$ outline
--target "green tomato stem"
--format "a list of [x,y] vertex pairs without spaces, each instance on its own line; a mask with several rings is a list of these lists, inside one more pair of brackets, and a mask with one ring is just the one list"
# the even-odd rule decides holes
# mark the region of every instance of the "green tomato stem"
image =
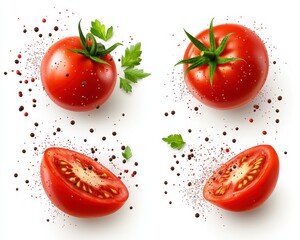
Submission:
[[[78,24],[78,28],[80,40],[83,49],[70,49],[72,52],[83,55],[87,57],[96,62],[103,64],[108,64],[107,62],[101,59],[101,57],[106,55],[113,51],[117,46],[122,45],[121,43],[117,43],[110,47],[110,48],[106,49],[104,45],[96,40],[95,35],[96,37],[98,36],[92,33],[93,32],[88,32],[85,37],[82,31],[80,23],[81,23],[81,19]],[[112,32],[108,33],[112,35]],[[112,30],[113,29],[109,30],[112,31]],[[100,25],[103,26],[105,25]]]
[[201,54],[201,56],[208,58],[211,62],[212,61],[216,60],[217,56],[218,55],[211,51],[202,51]]
[[91,56],[95,56],[97,52],[97,43],[95,37],[94,38],[93,34],[89,33],[86,36],[86,40],[87,44],[89,41],[90,39],[91,43],[90,45],[88,44],[87,49],[86,49],[89,53]]

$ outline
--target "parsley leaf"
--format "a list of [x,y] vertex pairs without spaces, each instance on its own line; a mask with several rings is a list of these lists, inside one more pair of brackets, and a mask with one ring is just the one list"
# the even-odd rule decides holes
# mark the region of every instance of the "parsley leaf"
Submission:
[[171,135],[167,136],[169,137],[162,138],[162,140],[169,144],[172,148],[180,150],[185,144],[185,143],[181,135],[182,134],[175,134]]
[[125,78],[135,83],[137,83],[137,81],[146,77],[150,75],[150,73],[145,73],[142,69],[138,69],[133,67],[129,67],[124,70],[124,72]]
[[92,34],[96,36],[105,41],[109,40],[112,36],[113,32],[113,28],[112,26],[110,27],[106,30],[106,26],[100,22],[100,21],[96,19],[96,20],[91,22],[91,26],[92,25],[90,30]]
[[140,42],[135,45],[131,45],[130,48],[126,48],[125,53],[126,54],[122,56],[121,61],[121,66],[124,67],[132,67],[140,64],[141,60],[140,56],[141,56],[142,51],[141,50],[141,44]]
[[132,92],[132,83],[137,83],[139,79],[140,80],[149,76],[151,74],[145,72],[141,69],[136,68],[137,65],[140,65],[142,59],[141,58],[141,43],[139,42],[138,44],[132,45],[128,48],[125,49],[125,54],[122,56],[121,61],[121,65],[124,69],[124,77],[120,77],[120,88],[124,90],[126,93],[131,92]]
[[120,88],[124,90],[126,93],[131,92],[132,92],[132,88],[131,84],[132,82],[130,80],[120,77]]
[[123,153],[122,151],[122,156],[127,160],[131,158],[132,156],[132,152],[130,147],[128,146],[127,145],[125,149]]

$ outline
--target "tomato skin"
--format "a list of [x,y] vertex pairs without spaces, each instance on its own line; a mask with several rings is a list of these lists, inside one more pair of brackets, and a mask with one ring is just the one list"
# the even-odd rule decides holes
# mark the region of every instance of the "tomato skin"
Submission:
[[83,55],[71,51],[71,49],[83,49],[79,37],[74,36],[61,39],[52,45],[45,54],[41,64],[41,77],[44,88],[49,97],[58,105],[68,110],[75,111],[89,111],[97,108],[104,104],[111,95],[115,86],[117,78],[117,73],[115,63],[111,55],[109,54],[101,58],[103,60],[109,63],[107,64],[100,64]]
[[[225,36],[230,33],[234,33],[229,38],[226,47],[220,56],[221,58],[230,57],[236,57],[244,59],[224,64],[218,64],[214,76],[212,86],[210,83],[209,65],[205,65],[194,69],[188,72],[185,76],[185,81],[188,88],[193,95],[202,103],[210,107],[218,109],[231,109],[240,107],[246,104],[255,98],[263,86],[267,78],[269,66],[268,54],[265,46],[261,39],[251,30],[243,26],[236,24],[224,24],[213,27],[217,48]],[[192,58],[200,55],[201,51],[190,42],[184,54],[184,59]],[[199,33],[195,38],[201,41],[206,47],[210,47],[209,40],[209,29]],[[190,64],[184,64],[184,72]]]
[[[45,150],[40,169],[41,181],[44,189],[51,202],[62,211],[72,216],[83,218],[90,218],[106,216],[115,212],[122,207],[128,198],[129,193],[126,187],[121,180],[101,164],[82,154],[68,149],[52,147]],[[58,170],[55,161],[58,159],[62,159],[67,162],[71,162],[78,158],[81,161],[87,166],[93,166],[95,171],[102,172],[108,175],[111,186],[118,190],[118,194],[114,198],[102,199],[92,195],[76,187],[75,184],[67,180]]]
[[[221,208],[232,211],[239,212],[252,210],[262,205],[269,197],[272,193],[276,185],[279,174],[279,161],[277,153],[271,145],[258,145],[242,152],[234,157],[217,169],[213,175],[209,179],[203,189],[203,195],[206,200]],[[258,173],[245,187],[238,189],[237,182],[230,181],[228,189],[226,186],[228,182],[221,183],[220,180],[223,176],[216,176],[225,173],[229,168],[235,164],[240,166],[241,159],[246,156],[255,159],[262,157],[265,159],[263,164]],[[227,189],[223,195],[217,195],[215,190],[224,185]],[[231,170],[231,180],[237,177],[233,174],[241,173],[239,170]],[[247,177],[243,178],[242,173],[240,179],[247,179]],[[253,166],[253,163],[248,162],[248,164]],[[249,170],[248,174],[252,170]]]

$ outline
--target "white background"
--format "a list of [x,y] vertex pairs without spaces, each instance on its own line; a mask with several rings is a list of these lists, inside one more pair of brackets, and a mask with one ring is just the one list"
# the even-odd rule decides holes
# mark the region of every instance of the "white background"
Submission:
[[[294,1],[267,2],[263,1],[208,1],[164,2],[157,3],[131,0],[123,1],[47,1],[0,1],[1,52],[0,63],[0,110],[1,114],[0,123],[0,190],[0,239],[81,239],[221,239],[281,239],[298,234],[299,211],[299,160],[298,151],[299,123],[299,82],[298,65],[299,15]],[[142,41],[143,58],[142,67],[152,75],[135,85],[132,94],[125,94],[117,86],[112,96],[100,111],[87,113],[70,113],[52,104],[39,86],[34,93],[38,98],[38,108],[30,111],[26,119],[17,109],[22,104],[30,106],[31,97],[18,98],[19,78],[10,71],[19,67],[13,62],[18,53],[28,56],[31,50],[35,52],[45,48],[50,43],[45,40],[45,46],[33,42],[38,39],[32,30],[35,25],[46,28],[57,25],[64,29],[55,34],[54,39],[77,34],[77,22],[81,19],[86,30],[90,21],[97,18],[107,24],[115,26],[115,37],[118,41],[123,40],[124,45],[134,42]],[[243,108],[230,111],[218,111],[202,106],[180,89],[180,83],[173,84],[174,64],[182,57],[186,44],[183,28],[194,34],[206,28],[214,16],[216,24],[227,22],[237,22],[255,30],[266,43],[270,56],[270,62],[277,61],[270,66],[270,73],[265,86],[258,98]],[[173,154],[182,154],[172,150],[160,139],[172,133],[181,133],[190,146],[202,145],[202,154],[206,147],[215,149],[227,145],[234,153],[262,142],[272,144],[279,154],[281,163],[280,177],[276,188],[270,199],[260,209],[245,213],[235,213],[227,212],[206,204],[203,211],[200,207],[186,203],[186,197],[181,194],[181,180],[174,179],[170,168]],[[108,149],[116,143],[118,149],[123,142],[131,146],[134,155],[132,161],[138,161],[138,175],[134,178],[124,178],[131,191],[130,199],[121,210],[110,216],[98,219],[78,219],[61,214],[49,202],[39,184],[38,168],[43,148],[53,145],[70,146],[85,152],[104,135],[108,136],[115,129],[119,139],[106,142],[102,149]],[[233,145],[230,139],[218,139],[218,133],[226,129],[232,136],[236,125],[241,129],[234,135],[238,141]],[[40,122],[40,127],[34,140],[29,137],[35,118]],[[274,110],[271,106],[280,108],[280,124],[274,124]],[[30,149],[35,144],[39,145],[39,151],[35,154],[30,151],[25,155],[20,152],[24,148]],[[50,133],[56,125],[65,130],[54,138]],[[274,102],[279,95],[283,96],[282,102],[269,105],[264,101],[270,98]],[[253,104],[258,102],[262,108],[260,114],[253,114]],[[190,107],[200,106],[201,114],[195,114]],[[96,135],[88,135],[89,125],[96,129]],[[70,119],[76,119],[76,127],[72,130],[69,123]],[[177,111],[174,116],[165,117],[164,112]],[[173,182],[173,187],[167,187],[162,183],[166,180]],[[84,144],[82,140],[87,134],[91,144]],[[206,143],[202,140],[206,136],[212,137],[213,141]],[[31,73],[23,61],[23,72]],[[255,124],[250,124],[247,119],[254,116]],[[199,218],[193,217],[196,211],[202,211]],[[22,34],[23,24],[30,32]],[[265,136],[260,133],[265,128],[269,133]],[[31,182],[28,187],[24,182],[27,178]],[[189,128],[193,129],[193,134],[186,134]],[[47,22],[43,26],[41,18],[46,18]],[[13,177],[15,172],[19,174],[18,178]],[[168,189],[167,197],[163,192]],[[137,182],[140,187],[133,187]],[[118,168],[125,167],[119,163]],[[175,80],[183,80],[176,76]],[[120,116],[124,111],[125,117]]]

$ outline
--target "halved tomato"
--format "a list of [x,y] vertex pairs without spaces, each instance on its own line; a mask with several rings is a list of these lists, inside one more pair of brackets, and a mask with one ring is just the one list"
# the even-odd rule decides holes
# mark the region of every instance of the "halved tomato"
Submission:
[[44,189],[47,195],[54,205],[64,212],[70,215],[84,218],[105,216],[114,212],[121,208],[128,198],[129,194],[128,190],[121,180],[110,171],[102,165],[89,157],[80,153],[68,149],[52,147],[45,150],[40,169],[41,180]]
[[268,199],[275,187],[278,179],[279,171],[279,161],[277,153],[271,145],[258,145],[242,152],[237,155],[217,169],[209,179],[203,189],[203,195],[206,200],[224,209],[234,211],[245,211],[255,209]]

